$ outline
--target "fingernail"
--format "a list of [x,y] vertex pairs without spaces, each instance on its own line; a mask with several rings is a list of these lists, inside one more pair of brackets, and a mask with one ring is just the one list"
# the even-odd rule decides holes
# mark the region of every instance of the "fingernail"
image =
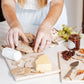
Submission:
[[37,52],[36,48],[34,51]]
[[38,50],[39,54],[41,51],[42,50]]
[[16,45],[17,48],[18,44],[18,42]]
[[35,50],[34,50],[35,52],[37,51]]
[[28,43],[28,39],[26,42]]

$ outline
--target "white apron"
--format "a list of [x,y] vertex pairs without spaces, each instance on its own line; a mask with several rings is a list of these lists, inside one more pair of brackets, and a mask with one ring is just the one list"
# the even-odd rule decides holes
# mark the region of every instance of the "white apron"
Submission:
[[[49,2],[51,1],[49,1],[46,7],[43,8],[39,10],[23,9],[16,3],[16,14],[19,21],[23,27],[23,29],[25,32],[29,32],[29,30],[36,30],[38,29],[35,29],[34,28],[32,29],[31,29],[29,25],[40,26],[40,25],[43,21],[47,15],[49,11],[50,3]],[[58,29],[58,30],[61,29],[62,24],[66,24],[67,26],[67,18],[65,4],[63,10],[63,11],[60,17],[54,27]],[[35,27],[37,28],[39,27]]]

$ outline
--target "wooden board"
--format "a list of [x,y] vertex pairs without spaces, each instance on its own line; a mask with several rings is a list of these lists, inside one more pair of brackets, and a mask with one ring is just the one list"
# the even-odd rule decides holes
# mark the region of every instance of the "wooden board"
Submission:
[[[60,65],[60,70],[61,70],[61,73],[60,76],[61,76],[61,80],[62,82],[72,82],[73,81],[73,82],[77,82],[78,81],[78,82],[84,82],[84,80],[81,80],[81,78],[83,76],[84,77],[84,74],[82,74],[78,76],[75,76],[76,73],[77,73],[77,70],[84,70],[84,58],[79,58],[78,56],[74,56],[69,60],[67,61],[62,58],[61,52],[59,52],[59,65]],[[72,62],[79,61],[79,65],[72,71],[71,75],[67,79],[64,79],[64,77],[71,68],[70,65]],[[80,43],[81,45],[80,45],[80,48],[84,48],[84,34],[82,34],[82,38]],[[81,75],[83,75],[81,76]],[[63,50],[62,51],[63,51]]]
[[[84,70],[84,58],[80,58],[77,56],[73,56],[69,61],[65,61],[62,57],[61,52],[59,52],[59,61],[61,73],[60,77],[61,75],[61,81],[64,82],[73,82],[71,81],[76,82],[74,81],[78,82],[76,81],[80,82],[84,82],[83,80],[79,80],[82,78],[80,76],[82,75],[78,76],[80,78],[78,78],[75,76],[76,77],[73,76],[75,71],[75,75],[77,71],[79,69],[80,71],[80,69]],[[71,76],[66,79],[64,79],[64,77],[71,68],[70,65],[72,62],[76,62],[74,61],[79,61],[79,66],[78,66],[72,71]],[[82,38],[80,44],[81,42],[80,48],[84,48],[84,35],[82,33]],[[63,50],[62,49],[62,51],[63,51]],[[84,74],[83,75],[84,77]]]
[[[48,55],[53,67],[53,68],[51,72],[39,73],[29,73],[29,74],[25,76],[26,75],[19,75],[17,76],[12,74],[14,78],[16,81],[28,79],[40,77],[50,75],[52,75],[60,72],[60,71],[58,63],[58,57],[57,52],[61,51],[62,50],[67,49],[62,45],[58,45],[53,48],[49,48],[43,52],[44,53]],[[16,68],[18,64],[16,64],[15,62],[8,59],[6,59],[6,61],[10,70],[10,71],[14,68]],[[23,55],[23,60],[24,58],[31,59],[30,57],[32,56],[35,60],[35,56],[36,57],[40,54],[42,54],[43,53],[38,53],[38,54],[32,54],[24,56]],[[24,66],[22,65],[21,64],[21,63],[19,63],[19,65]],[[33,71],[35,70],[33,69],[32,69]],[[31,66],[31,65],[30,64],[30,66]]]
[[[53,70],[51,72],[41,73],[30,73],[27,75],[26,76],[22,75],[17,76],[12,74],[13,78],[17,81],[28,79],[34,78],[38,78],[44,76],[56,74],[60,72],[58,61],[58,57],[57,52],[61,51],[65,49],[67,49],[62,45],[53,45],[51,46],[56,46],[45,50],[44,53],[48,55],[53,67]],[[5,59],[7,64],[8,64],[8,66],[11,73],[11,69],[16,68],[18,64],[19,65],[21,64],[19,63],[15,63],[15,62],[8,59]],[[6,35],[2,33],[2,36],[0,41],[0,45],[4,45],[5,44],[6,46],[6,42],[5,39]],[[33,34],[35,34],[36,30],[32,29],[34,30],[30,29],[29,31],[27,30],[29,32]],[[25,58],[27,58],[28,56],[29,60],[32,54],[30,55],[26,55]],[[34,56],[37,57],[37,55],[35,54],[33,54],[33,58]],[[34,28],[33,26],[32,28]],[[21,66],[23,66],[22,64]],[[28,29],[28,28],[27,27],[27,29]],[[4,37],[3,38],[3,36],[4,36]],[[24,58],[24,57],[23,56],[23,58]],[[24,64],[24,61],[23,62]]]
[[[84,71],[84,58],[81,58],[77,56],[76,55],[71,58],[67,61],[63,59],[61,52],[59,52],[60,68],[61,68],[61,78],[62,82],[73,82],[71,81],[75,82],[79,81],[77,82],[84,82],[84,78],[83,80],[84,76],[84,73],[81,74],[77,71],[81,70]],[[72,63],[76,61],[79,61],[79,64],[76,68],[75,67],[67,78],[64,78],[64,77],[68,72],[71,68],[70,65]],[[79,73],[81,75],[76,75]]]

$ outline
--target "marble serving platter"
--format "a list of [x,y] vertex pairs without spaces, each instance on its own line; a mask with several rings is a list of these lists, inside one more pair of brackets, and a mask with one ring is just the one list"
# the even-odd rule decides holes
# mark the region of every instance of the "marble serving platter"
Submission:
[[[59,52],[59,59],[61,72],[61,81],[64,82],[73,82],[71,81],[78,82],[76,81],[80,82],[84,82],[84,57],[80,57],[76,55],[73,56],[67,61],[63,58],[61,52]],[[64,78],[65,76],[71,68],[70,65],[72,63],[77,61],[79,61],[79,62],[78,66],[74,68],[68,77]]]
[[[6,63],[7,63],[9,68],[12,75],[16,81],[25,80],[26,79],[37,78],[45,76],[51,75],[55,74],[54,75],[60,72],[58,61],[58,56],[57,52],[61,51],[62,50],[66,50],[66,48],[62,45],[59,45],[55,46],[56,47],[46,49],[44,52],[40,53],[29,54],[24,56],[24,54],[22,58],[24,60],[22,60],[18,63],[14,61],[10,60],[6,58]],[[31,70],[28,74],[29,75],[23,75],[25,74],[21,75],[16,75],[12,74],[12,70],[15,68],[20,67],[24,67],[24,65],[22,65],[26,62],[25,59],[28,61],[30,58],[31,62],[27,64],[27,68],[28,66],[31,67],[29,66],[33,67],[32,63],[34,63],[34,61],[37,57],[39,55],[44,53],[48,55],[50,60],[52,64],[52,71],[43,73],[39,73],[35,72],[35,69],[34,68],[32,69]]]
[[[63,82],[78,82],[76,81],[80,82],[84,82],[84,72],[83,74],[84,68],[84,57],[80,57],[76,55],[71,58],[67,61],[63,59],[61,52],[59,52],[59,62],[61,73],[60,75],[62,83]],[[72,63],[76,61],[79,61],[79,65],[73,70],[72,71],[70,75],[70,76],[65,79],[64,77],[71,68],[70,65]],[[80,42],[80,48],[84,48],[84,36],[82,33],[82,38]],[[79,71],[83,72],[81,73],[81,75]],[[63,51],[63,50],[62,49],[62,51]],[[79,74],[79,75],[78,76],[78,74]]]

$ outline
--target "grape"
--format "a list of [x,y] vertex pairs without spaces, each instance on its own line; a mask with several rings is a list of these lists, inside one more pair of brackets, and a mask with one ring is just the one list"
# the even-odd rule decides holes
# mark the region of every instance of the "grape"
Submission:
[[65,31],[59,30],[58,35],[60,35],[60,36],[65,34]]
[[69,30],[72,30],[72,27],[68,27]]
[[67,31],[66,29],[67,33],[70,33],[72,29],[71,27],[67,27]]
[[65,24],[64,24],[61,26],[65,27]]
[[67,42],[69,38],[69,37],[68,35],[65,39]]
[[72,30],[71,34],[79,34],[77,32],[73,31]]
[[69,39],[69,35],[72,34],[77,34],[77,32],[73,31],[72,32],[72,27],[66,26],[63,24],[62,27],[63,25],[63,30],[59,30],[58,33],[58,35],[63,37],[66,41]]
[[65,34],[64,36],[63,34],[63,38],[66,40],[68,40],[69,36],[70,35]]
[[68,28],[66,31],[67,33],[71,32]]
[[80,35],[79,33],[81,39],[82,38],[83,38],[81,33]]
[[71,31],[67,32],[68,35],[72,34],[71,33]]
[[63,36],[65,33],[65,31],[60,32],[62,33]]
[[58,33],[58,35],[62,35],[62,30],[59,30]]
[[67,34],[65,34],[64,33],[63,38],[66,38],[67,36]]
[[67,31],[67,27],[65,27],[64,26],[63,31]]

